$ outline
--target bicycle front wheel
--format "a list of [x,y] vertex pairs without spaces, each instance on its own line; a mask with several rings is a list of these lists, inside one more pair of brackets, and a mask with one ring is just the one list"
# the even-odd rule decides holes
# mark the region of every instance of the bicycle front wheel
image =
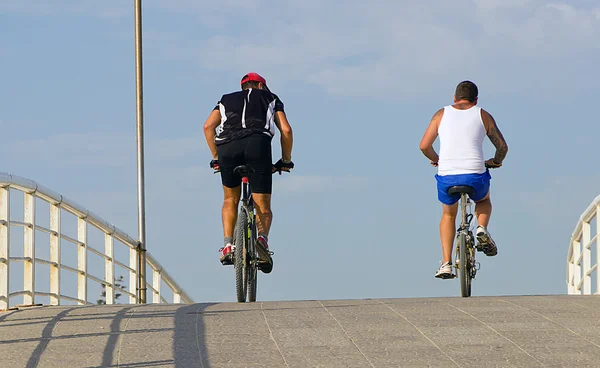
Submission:
[[248,255],[249,259],[247,276],[248,275],[247,283],[248,291],[248,302],[256,302],[257,286],[257,272],[258,268],[257,266],[258,260],[258,256],[256,252],[256,239],[253,233],[249,234],[249,240]]
[[234,265],[236,277],[236,294],[238,302],[245,302],[246,300],[248,274],[247,259],[248,236],[247,225],[248,224],[246,211],[242,209],[238,216],[235,231],[235,256]]
[[471,294],[471,270],[470,268],[471,264],[468,255],[469,249],[468,251],[466,235],[464,232],[460,232],[458,241],[459,257],[459,270],[461,293],[461,297],[469,297]]

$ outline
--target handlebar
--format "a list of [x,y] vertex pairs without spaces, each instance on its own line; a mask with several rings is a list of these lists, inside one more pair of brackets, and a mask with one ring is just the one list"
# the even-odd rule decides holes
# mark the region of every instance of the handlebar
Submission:
[[[291,172],[288,170],[277,170],[274,163],[273,165],[272,163],[272,174],[279,172],[281,176],[281,172]],[[220,173],[220,170],[214,170],[213,174],[217,174]]]
[[[496,169],[501,167],[503,165],[497,166],[492,166],[488,164],[486,163],[488,162],[484,163],[485,167],[488,169]],[[438,163],[436,162],[431,162],[431,164],[432,166],[437,167],[438,165]]]
[[489,165],[486,163],[485,162],[485,167],[488,169],[496,169],[501,167],[501,165],[499,166],[493,166]]

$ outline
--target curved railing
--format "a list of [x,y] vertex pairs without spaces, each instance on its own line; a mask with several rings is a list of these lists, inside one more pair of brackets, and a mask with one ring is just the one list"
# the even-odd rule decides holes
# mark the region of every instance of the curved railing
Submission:
[[594,199],[594,200],[582,214],[570,239],[570,245],[567,256],[567,278],[568,294],[600,294],[600,274],[598,267],[600,260],[599,244],[600,234],[600,216],[598,216],[600,209],[600,195]]
[[[139,242],[109,223],[59,194],[30,180],[5,173],[0,173],[0,310],[8,308],[15,297],[22,296],[24,305],[41,304],[38,299],[44,298],[49,299],[48,304],[55,305],[68,303],[85,304],[116,304],[120,296],[127,296],[130,303],[138,303],[136,290],[138,270],[137,253]],[[172,303],[192,303],[192,299],[185,293],[154,258],[147,252],[146,261],[146,274],[152,275],[152,282],[146,284],[154,303],[168,303],[164,293],[171,294]],[[129,274],[129,288],[121,284],[126,280],[115,276],[116,271]],[[15,281],[15,273],[23,270],[22,287]],[[22,207],[18,206],[19,198],[14,198],[14,192],[23,192]],[[49,206],[48,218],[37,208],[42,206]],[[95,290],[99,299],[94,298],[90,292]],[[67,289],[76,290],[76,294],[63,291]],[[94,237],[103,247],[95,246]],[[22,220],[14,218],[22,214]],[[48,272],[41,272],[45,266]]]

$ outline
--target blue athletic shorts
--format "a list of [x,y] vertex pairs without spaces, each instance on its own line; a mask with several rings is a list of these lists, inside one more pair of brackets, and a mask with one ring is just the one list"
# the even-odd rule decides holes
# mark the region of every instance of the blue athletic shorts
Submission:
[[452,205],[460,199],[460,195],[456,194],[457,195],[450,196],[447,192],[450,187],[460,185],[464,186],[465,185],[473,187],[475,191],[470,197],[473,201],[480,201],[488,194],[490,185],[491,176],[488,169],[485,173],[479,174],[471,174],[449,175],[441,176],[436,174],[435,177],[437,182],[438,198],[441,203],[448,205]]

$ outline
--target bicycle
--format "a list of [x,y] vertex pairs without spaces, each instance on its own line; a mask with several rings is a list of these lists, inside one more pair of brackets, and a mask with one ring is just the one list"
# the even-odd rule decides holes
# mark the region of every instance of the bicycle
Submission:
[[[234,231],[233,241],[234,249],[234,266],[236,277],[236,296],[238,302],[255,302],[257,293],[257,277],[260,266],[260,259],[256,245],[257,238],[258,234],[256,224],[256,217],[251,188],[249,182],[248,175],[255,171],[245,165],[234,167],[234,172],[242,177],[242,186],[241,207],[237,219]],[[273,175],[277,171],[273,165]],[[270,250],[269,255],[274,254]]]
[[471,223],[473,216],[471,209],[472,202],[469,196],[474,193],[474,188],[470,186],[453,186],[448,189],[448,195],[461,194],[460,203],[461,223],[457,230],[457,242],[455,250],[455,257],[456,261],[454,265],[456,271],[460,278],[461,297],[467,297],[471,296],[471,286],[476,274],[479,269],[479,262],[476,262],[475,249],[481,252],[481,247],[479,244],[475,245],[475,239],[473,235]]
[[254,205],[249,184],[248,176],[253,170],[243,165],[235,168],[233,172],[239,174],[242,178],[242,189],[241,206],[235,227],[233,241],[234,247],[234,267],[236,275],[236,294],[238,302],[245,302],[247,297],[249,302],[256,301],[258,265],[258,254],[255,247],[257,234]]
[[[460,209],[461,223],[457,230],[457,242],[455,250],[455,257],[456,261],[454,265],[460,278],[461,297],[470,297],[472,282],[481,266],[476,260],[476,251],[483,251],[482,247],[479,243],[475,244],[475,238],[473,235],[471,222],[473,218],[471,210],[472,202],[469,196],[475,192],[474,188],[470,186],[465,185],[463,186],[453,186],[448,189],[448,195],[460,194],[459,207]],[[498,167],[486,165],[486,169],[494,169]]]

